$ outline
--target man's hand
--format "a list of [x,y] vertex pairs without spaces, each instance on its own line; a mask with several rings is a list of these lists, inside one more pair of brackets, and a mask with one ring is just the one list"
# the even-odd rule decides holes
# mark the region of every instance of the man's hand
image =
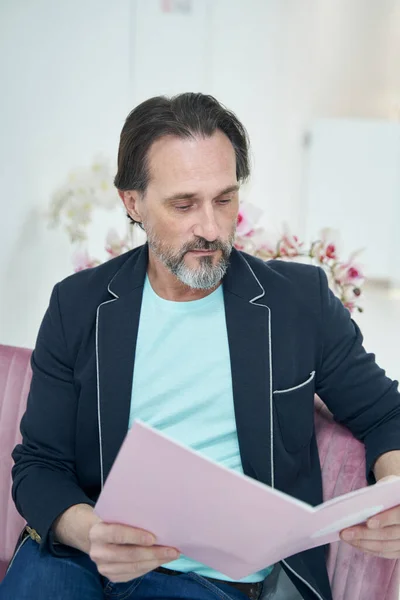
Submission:
[[[400,558],[400,505],[377,515],[368,520],[366,524],[353,527],[346,529],[341,532],[341,538],[353,546],[369,554],[385,558],[394,559]],[[393,476],[382,477],[377,485],[382,482],[398,478]]]
[[96,564],[100,573],[114,582],[125,582],[138,577],[158,567],[179,557],[179,552],[175,549],[157,546],[155,538],[148,532],[123,525],[103,523],[90,505],[80,504],[69,508],[57,519],[53,527],[57,541],[87,553]]
[[114,582],[125,582],[143,575],[166,563],[179,558],[179,552],[175,549],[156,545],[156,540],[152,534],[126,525],[100,523],[94,524],[89,533],[90,547],[89,554],[92,560],[96,563],[99,573]]

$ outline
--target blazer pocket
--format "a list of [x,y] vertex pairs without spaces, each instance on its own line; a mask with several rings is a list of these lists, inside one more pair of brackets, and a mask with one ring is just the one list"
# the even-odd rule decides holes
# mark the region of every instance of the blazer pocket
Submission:
[[314,417],[315,371],[313,371],[307,379],[302,383],[294,387],[273,392],[274,401],[279,427],[282,437],[283,443],[287,451],[291,453],[296,452],[309,445],[314,429]]

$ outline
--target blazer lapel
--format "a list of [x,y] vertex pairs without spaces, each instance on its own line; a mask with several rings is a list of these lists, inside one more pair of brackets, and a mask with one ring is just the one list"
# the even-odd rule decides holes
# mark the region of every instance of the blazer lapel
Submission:
[[270,328],[270,310],[264,299],[264,290],[243,255],[233,250],[230,266],[224,282],[225,307],[230,354],[236,423],[242,464],[245,473],[250,476],[270,485],[274,486],[273,449],[272,376]]
[[139,252],[139,256],[128,259],[109,285],[109,292],[115,297],[98,307],[96,326],[96,354],[99,432],[102,470],[101,476],[103,485],[128,430],[134,362],[144,281],[146,273],[148,256],[146,245]]

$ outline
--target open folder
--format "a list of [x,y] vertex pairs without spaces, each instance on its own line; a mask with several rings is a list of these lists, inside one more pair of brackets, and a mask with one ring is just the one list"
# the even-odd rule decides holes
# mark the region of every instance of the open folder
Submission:
[[358,490],[313,507],[290,496],[218,464],[139,421],[135,421],[123,443],[95,507],[95,512],[104,522],[121,523],[147,530],[156,536],[157,544],[175,547],[183,554],[235,579],[240,579],[301,551],[338,540],[341,529],[363,522],[379,512],[400,504],[400,478]]

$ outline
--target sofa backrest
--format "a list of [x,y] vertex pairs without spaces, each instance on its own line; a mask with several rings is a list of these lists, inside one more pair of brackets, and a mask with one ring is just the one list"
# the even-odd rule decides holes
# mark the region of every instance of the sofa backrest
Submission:
[[31,349],[19,348],[4,345],[0,345],[0,530],[1,534],[0,541],[0,562],[8,561],[12,555],[18,536],[24,525],[24,519],[18,514],[11,497],[11,470],[13,462],[11,456],[12,449],[21,441],[21,435],[19,429],[20,422],[25,409],[31,378],[31,370],[30,365]]

